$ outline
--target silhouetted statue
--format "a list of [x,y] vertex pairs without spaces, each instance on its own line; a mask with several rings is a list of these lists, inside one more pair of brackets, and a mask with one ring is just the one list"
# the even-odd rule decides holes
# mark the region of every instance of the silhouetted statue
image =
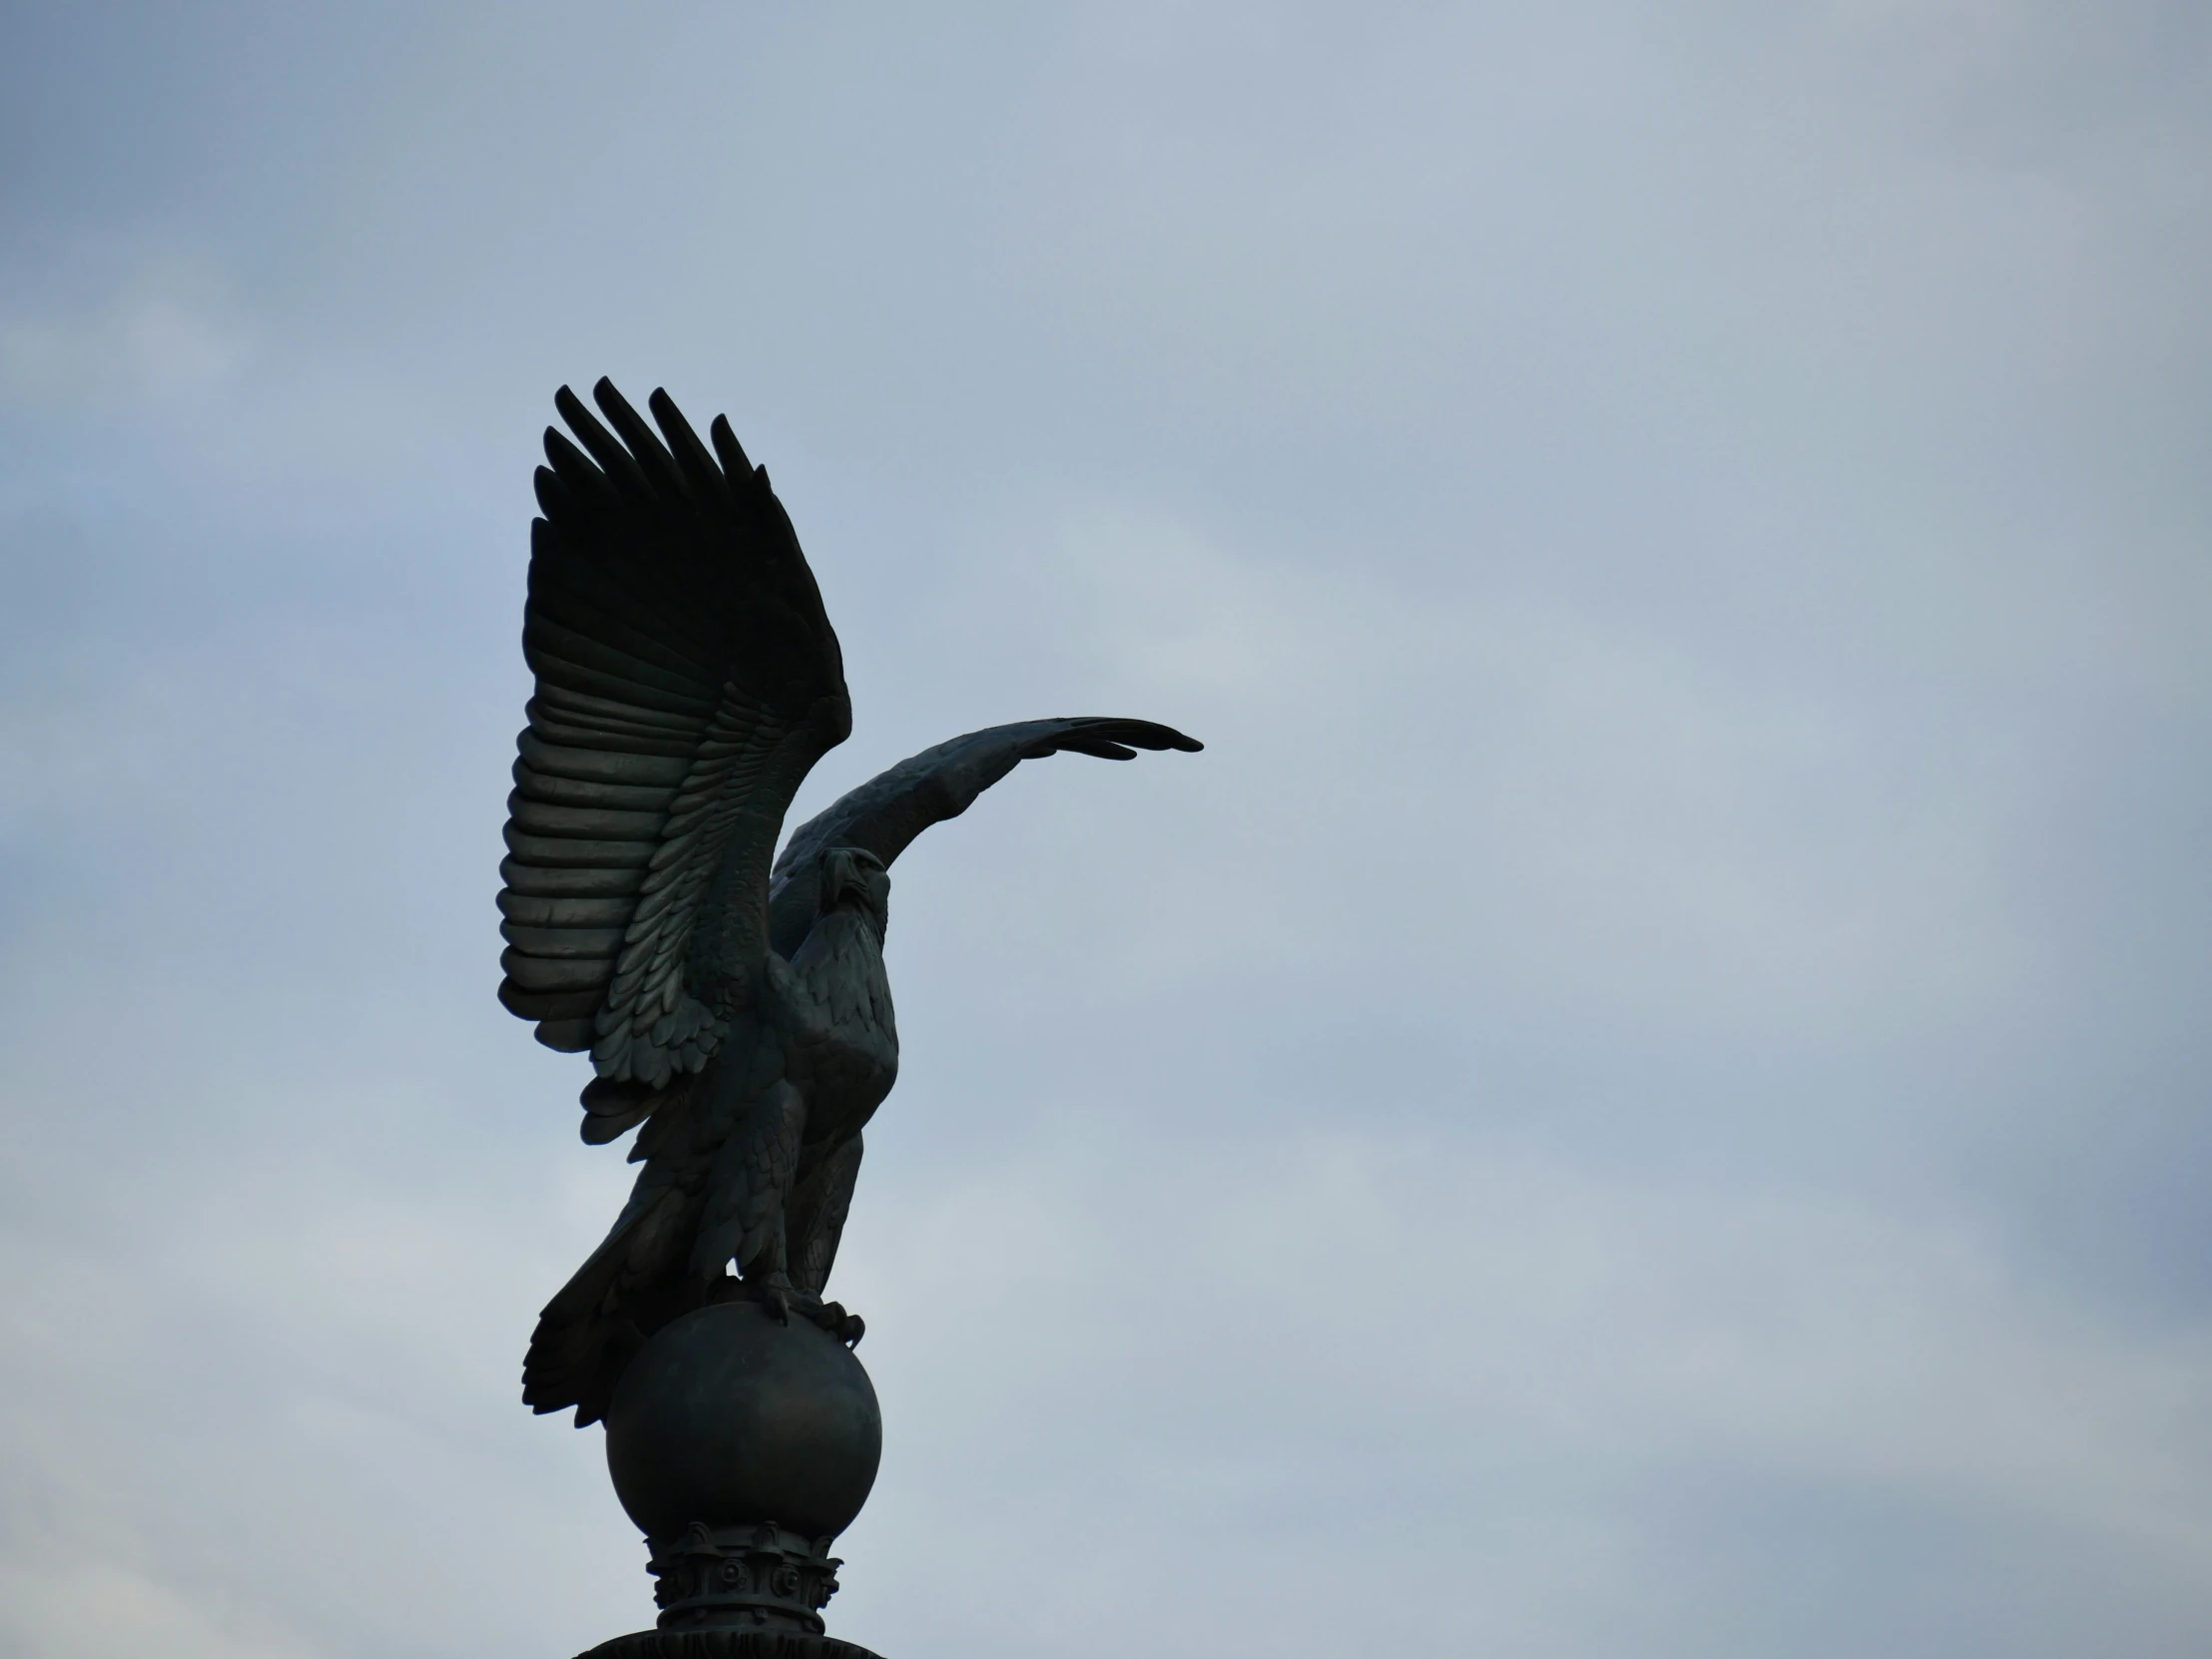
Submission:
[[[666,1629],[798,1631],[809,1652],[860,1651],[823,1637],[817,1610],[834,1584],[827,1545],[864,1501],[879,1442],[872,1392],[848,1352],[862,1323],[824,1297],[860,1162],[862,1129],[893,1086],[898,1050],[882,954],[891,862],[924,828],[957,815],[1022,761],[1067,752],[1124,761],[1137,749],[1198,751],[1199,743],[1162,725],[1106,718],[1038,720],[969,734],[909,759],[838,801],[774,851],[788,806],[815,763],[849,734],[851,716],[837,641],[785,509],[719,416],[704,445],[664,391],[649,399],[658,433],[603,379],[593,394],[612,431],[564,387],[555,404],[580,444],[549,428],[537,490],[523,646],[537,683],[518,745],[503,866],[504,1003],[553,1048],[591,1053],[581,1134],[596,1145],[639,1127],[631,1158],[644,1166],[611,1233],[543,1311],[524,1364],[525,1400],[541,1412],[573,1406],[580,1426],[606,1417],[617,1490],[652,1542]],[[816,1440],[826,1390],[846,1399],[846,1426]],[[727,1403],[698,1406],[707,1372]]]

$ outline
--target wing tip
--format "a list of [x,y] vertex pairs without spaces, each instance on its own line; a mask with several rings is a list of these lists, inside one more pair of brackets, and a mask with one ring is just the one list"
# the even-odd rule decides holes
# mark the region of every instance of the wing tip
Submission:
[[1161,723],[1124,717],[1087,716],[1083,717],[1058,717],[1059,724],[1075,733],[1096,728],[1095,736],[1112,743],[1153,751],[1166,750],[1189,753],[1203,752],[1205,744],[1174,728]]

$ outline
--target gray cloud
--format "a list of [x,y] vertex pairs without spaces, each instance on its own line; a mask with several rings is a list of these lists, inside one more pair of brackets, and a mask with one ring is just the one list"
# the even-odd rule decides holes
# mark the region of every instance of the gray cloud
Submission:
[[798,810],[958,729],[1047,712],[1141,713],[1200,733],[1206,755],[1029,768],[900,861],[890,946],[908,1062],[871,1151],[837,1289],[866,1316],[889,1441],[831,1627],[892,1655],[1444,1649],[1532,1655],[2196,1652],[2212,1634],[2207,1238],[2207,492],[2212,51],[2191,7],[1926,1],[1654,10],[1596,1],[1559,8],[1156,6],[799,14],[774,8],[59,9],[25,12],[0,75],[0,1646],[29,1655],[283,1659],[580,1647],[645,1621],[642,1552],[606,1490],[595,1439],[519,1409],[514,1375],[530,1315],[606,1223],[625,1171],[571,1138],[575,1062],[540,1051],[491,1001],[496,838],[524,680],[515,643],[530,468],[552,385],[604,373],[731,416],[794,510],[846,645],[859,723]]

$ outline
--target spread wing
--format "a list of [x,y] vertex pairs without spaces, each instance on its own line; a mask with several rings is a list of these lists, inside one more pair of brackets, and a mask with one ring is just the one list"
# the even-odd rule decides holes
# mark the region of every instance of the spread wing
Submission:
[[846,795],[795,832],[775,864],[772,927],[773,947],[788,956],[799,947],[816,910],[815,882],[820,853],[833,846],[854,846],[873,852],[886,866],[926,828],[964,813],[981,794],[1025,761],[1065,751],[1118,761],[1131,759],[1137,749],[1199,752],[1203,744],[1169,727],[1139,720],[1103,717],[1047,719],[1001,726],[964,735],[917,754]]
[[591,1051],[601,1087],[636,1096],[703,1066],[765,965],[770,858],[790,801],[813,764],[849,733],[850,713],[837,642],[788,516],[721,416],[711,426],[711,453],[663,390],[650,398],[657,434],[604,378],[593,390],[612,432],[564,386],[555,404],[583,448],[549,427],[535,489],[544,516],[534,522],[523,645],[537,682],[518,744],[503,865],[504,1003],[555,1049]]

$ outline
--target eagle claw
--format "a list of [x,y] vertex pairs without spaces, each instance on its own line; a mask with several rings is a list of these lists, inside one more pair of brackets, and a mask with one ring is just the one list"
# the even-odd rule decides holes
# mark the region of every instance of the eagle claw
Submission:
[[823,1305],[813,1316],[821,1327],[843,1344],[848,1350],[854,1348],[864,1334],[864,1321],[858,1316],[847,1313],[839,1303],[830,1302]]
[[856,1345],[864,1333],[864,1323],[858,1316],[849,1314],[839,1303],[812,1301],[802,1309],[807,1317],[820,1328],[836,1339],[849,1349]]
[[850,1314],[839,1303],[823,1301],[813,1293],[771,1283],[760,1290],[759,1298],[765,1313],[788,1326],[795,1311],[848,1348],[855,1347],[865,1333],[865,1323],[859,1316]]

